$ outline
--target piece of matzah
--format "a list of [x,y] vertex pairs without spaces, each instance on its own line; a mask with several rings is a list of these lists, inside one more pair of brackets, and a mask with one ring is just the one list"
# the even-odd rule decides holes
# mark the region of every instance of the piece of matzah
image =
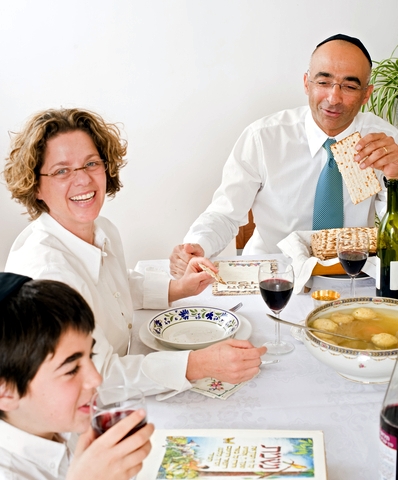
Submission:
[[202,269],[202,270],[209,274],[210,275],[218,282],[224,284],[226,284],[226,282],[222,279],[220,275],[213,271],[208,267],[200,263],[198,264]]
[[331,149],[334,157],[354,205],[377,193],[382,189],[378,179],[375,174],[373,168],[369,167],[365,169],[361,169],[358,162],[354,162],[354,157],[357,153],[355,147],[361,137],[358,131],[341,140],[331,145]]
[[[325,260],[337,257],[337,235],[345,229],[326,229],[317,231],[311,235],[311,247],[313,255],[321,260]],[[376,254],[377,238],[377,227],[350,227],[353,229],[360,231],[365,231],[369,237],[369,254],[372,255]]]

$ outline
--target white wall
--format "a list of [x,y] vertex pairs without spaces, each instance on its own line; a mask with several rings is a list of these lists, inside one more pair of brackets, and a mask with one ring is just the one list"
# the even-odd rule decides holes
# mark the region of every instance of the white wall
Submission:
[[[180,243],[190,224],[207,205],[220,179],[222,167],[236,139],[246,125],[265,114],[307,102],[302,89],[302,77],[307,68],[309,56],[317,43],[336,32],[360,37],[376,60],[389,56],[397,42],[398,0],[336,0],[328,3],[317,0],[159,0],[34,0],[0,0],[0,158],[4,160],[9,148],[8,131],[16,131],[31,113],[44,108],[78,106],[93,109],[110,121],[122,122],[125,134],[129,141],[128,165],[122,172],[124,188],[113,201],[106,204],[103,211],[120,229],[124,242],[128,264],[132,266],[140,259],[167,257],[175,244]],[[2,183],[0,187],[0,271],[4,265],[12,241],[28,222],[26,216],[21,216],[22,208],[15,203]]]

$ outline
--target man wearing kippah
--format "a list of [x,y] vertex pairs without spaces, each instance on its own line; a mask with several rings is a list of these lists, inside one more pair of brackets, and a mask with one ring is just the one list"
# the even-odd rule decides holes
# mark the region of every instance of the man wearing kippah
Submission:
[[[170,258],[170,270],[177,279],[185,270],[187,261],[193,256],[200,255],[211,257],[221,252],[237,234],[239,227],[246,224],[248,212],[252,209],[256,228],[243,253],[248,255],[274,253],[280,251],[276,244],[292,232],[338,227],[374,226],[375,212],[381,217],[386,207],[386,194],[382,177],[398,178],[398,130],[387,122],[370,112],[364,113],[360,112],[362,105],[366,104],[373,90],[373,86],[369,85],[372,63],[369,53],[360,40],[343,34],[337,34],[319,43],[312,54],[308,71],[304,75],[304,89],[309,99],[309,105],[276,113],[265,117],[248,126],[237,141],[224,167],[221,186],[216,190],[211,205],[194,222],[184,240],[185,244],[175,247]],[[333,182],[340,182],[340,187],[329,188],[333,196],[326,200],[328,205],[341,209],[330,226],[324,226],[324,218],[318,223],[317,199],[326,189],[320,178],[331,160],[330,145],[345,138],[357,131],[362,137],[356,147],[358,152],[354,159],[364,168],[372,166],[383,187],[381,192],[354,205],[343,182],[335,178]]]

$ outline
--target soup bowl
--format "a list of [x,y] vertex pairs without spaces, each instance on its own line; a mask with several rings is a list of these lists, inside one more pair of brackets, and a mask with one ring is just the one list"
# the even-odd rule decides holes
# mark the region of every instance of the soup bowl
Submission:
[[[327,339],[320,338],[311,332],[302,330],[301,338],[308,351],[317,359],[333,369],[342,376],[350,380],[361,383],[370,384],[388,383],[398,354],[398,347],[391,349],[369,349],[363,350],[336,345]],[[306,318],[305,325],[309,326],[316,319],[330,316],[331,314],[343,312],[349,309],[354,309],[363,307],[386,313],[396,317],[398,326],[398,300],[379,297],[359,297],[335,300],[313,310]]]

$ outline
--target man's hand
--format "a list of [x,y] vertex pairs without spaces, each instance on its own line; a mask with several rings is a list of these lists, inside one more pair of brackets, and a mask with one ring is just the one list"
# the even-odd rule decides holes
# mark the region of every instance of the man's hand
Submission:
[[207,377],[213,377],[219,380],[234,384],[249,380],[258,374],[261,364],[261,356],[266,353],[266,347],[263,346],[256,348],[247,340],[240,340],[230,339],[225,341],[214,344],[206,348],[200,350],[192,351],[189,356],[186,376],[188,380],[196,380]]
[[398,146],[392,137],[390,137],[383,133],[374,133],[365,135],[356,146],[358,153],[354,158],[356,161],[360,162],[360,167],[363,169],[369,166],[383,171],[384,175],[388,178],[398,178]]
[[198,244],[188,244],[177,245],[173,250],[173,251],[170,257],[170,271],[174,278],[178,279],[182,277],[184,273],[191,258],[196,257],[204,257],[204,251],[202,247]]

